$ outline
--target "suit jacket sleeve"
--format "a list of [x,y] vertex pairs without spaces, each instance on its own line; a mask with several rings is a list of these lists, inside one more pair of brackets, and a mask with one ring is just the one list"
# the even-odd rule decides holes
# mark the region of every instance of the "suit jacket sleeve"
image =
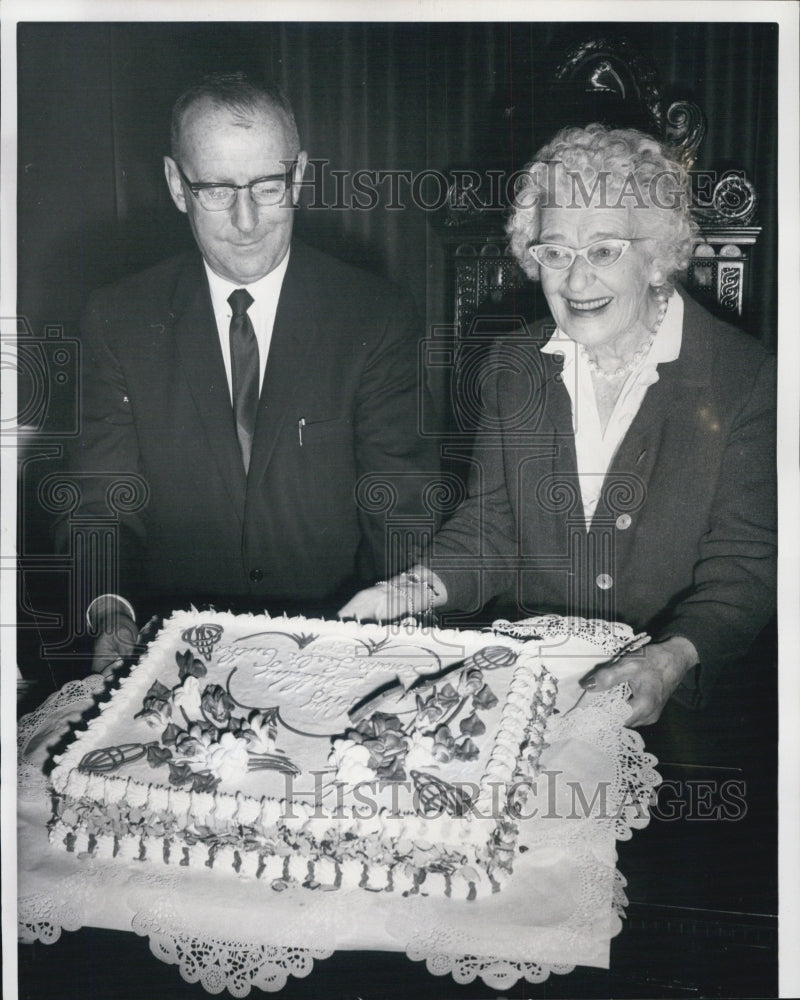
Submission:
[[[147,503],[148,489],[141,472],[137,438],[123,372],[110,342],[109,334],[112,324],[109,311],[100,304],[100,297],[96,294],[89,301],[81,322],[83,350],[80,435],[70,449],[69,476],[78,504],[69,517],[78,515],[103,552],[91,560],[93,568],[84,574],[82,600],[85,605],[101,592],[121,593],[135,601],[138,596],[140,546],[144,531],[141,515]],[[69,529],[68,518],[56,525],[56,544],[64,552],[68,546]]]
[[499,358],[503,347],[499,344],[486,363],[486,376],[482,382],[483,405],[472,457],[467,497],[437,535],[434,544],[432,567],[447,588],[447,603],[444,608],[476,612],[493,598],[511,589],[515,581],[515,565],[518,561],[517,524],[508,493],[507,465],[515,460],[511,449],[506,446],[506,432],[513,429],[503,424],[505,412],[517,412],[517,403],[531,391],[531,375],[536,373],[531,365],[521,364],[515,371],[503,365]]
[[726,663],[742,656],[774,613],[776,586],[775,365],[773,357],[764,356],[759,367],[753,370],[751,387],[733,420],[720,467],[707,530],[698,543],[699,558],[694,568],[692,590],[676,603],[667,623],[654,638],[664,639],[677,634],[690,639],[699,654],[699,667],[687,677],[683,687],[693,700],[701,701]]
[[429,545],[439,519],[430,490],[436,485],[439,470],[436,439],[423,433],[421,414],[431,407],[424,371],[418,360],[421,327],[409,299],[399,294],[394,308],[387,307],[385,323],[382,333],[362,372],[355,414],[355,438],[359,478],[355,491],[362,533],[362,543],[359,558],[362,579],[369,580],[394,575],[416,560]]

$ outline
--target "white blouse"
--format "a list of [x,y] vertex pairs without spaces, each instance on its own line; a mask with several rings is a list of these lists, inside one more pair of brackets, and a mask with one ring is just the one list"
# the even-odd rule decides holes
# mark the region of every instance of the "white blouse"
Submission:
[[558,328],[546,344],[541,349],[543,353],[564,355],[562,377],[572,403],[572,419],[579,481],[586,526],[588,531],[601,493],[605,476],[618,449],[640,407],[649,386],[660,380],[657,370],[658,364],[676,360],[680,353],[684,307],[683,300],[674,292],[668,301],[667,309],[649,352],[628,376],[623,385],[605,430],[601,431],[601,424],[588,361],[580,346]]

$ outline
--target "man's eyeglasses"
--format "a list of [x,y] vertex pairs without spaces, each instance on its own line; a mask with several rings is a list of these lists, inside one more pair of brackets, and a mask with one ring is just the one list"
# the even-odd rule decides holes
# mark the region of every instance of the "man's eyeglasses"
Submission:
[[581,257],[594,267],[601,268],[615,264],[629,248],[634,239],[609,238],[596,241],[583,248],[577,249],[552,243],[535,244],[527,248],[539,264],[554,270],[562,270],[570,268],[577,256]]
[[180,166],[176,163],[177,168],[183,181],[205,210],[212,211],[224,211],[230,209],[236,201],[239,190],[248,190],[253,202],[260,207],[272,207],[282,203],[291,185],[294,171],[297,162],[296,160],[282,173],[258,178],[248,183],[239,185],[210,182],[192,182],[186,176]]

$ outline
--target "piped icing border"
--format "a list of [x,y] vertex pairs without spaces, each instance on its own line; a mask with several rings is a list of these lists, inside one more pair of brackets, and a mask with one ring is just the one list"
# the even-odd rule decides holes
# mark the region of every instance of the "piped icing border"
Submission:
[[[521,652],[481,782],[477,805],[482,816],[440,817],[380,815],[368,819],[313,817],[303,801],[291,801],[292,820],[280,815],[287,812],[286,801],[225,793],[194,792],[112,775],[84,774],[76,769],[98,730],[108,731],[144,696],[153,676],[168,665],[178,635],[207,624],[240,625],[243,617],[224,613],[180,612],[168,621],[150,652],[147,670],[133,670],[116,692],[57,762],[52,781],[57,794],[69,804],[89,802],[111,811],[113,807],[147,811],[160,818],[158,832],[133,836],[123,829],[113,834],[75,829],[62,816],[53,823],[50,839],[72,850],[88,850],[96,855],[226,868],[275,883],[282,879],[273,875],[281,847],[292,850],[286,855],[292,880],[313,886],[332,887],[356,884],[366,888],[407,892],[430,891],[469,899],[496,892],[508,874],[517,827],[508,816],[483,817],[496,787],[513,781],[524,744],[527,756],[534,765],[543,747],[547,721],[555,700],[555,685],[535,656],[525,655],[525,641],[505,639]],[[418,860],[364,860],[356,857],[319,855],[320,847],[333,820],[340,842],[352,835],[351,849],[387,853],[403,842],[436,843],[445,853],[449,844],[468,849],[467,864],[460,865],[478,878],[468,878],[458,870],[443,871],[440,857],[428,866]],[[287,624],[337,635],[373,636],[377,642],[387,631],[383,626],[247,615],[262,626]],[[219,842],[229,830],[257,828],[270,840],[269,848]],[[222,828],[214,844],[183,842],[192,826],[205,821]],[[469,646],[487,642],[486,633],[438,631],[439,637]]]

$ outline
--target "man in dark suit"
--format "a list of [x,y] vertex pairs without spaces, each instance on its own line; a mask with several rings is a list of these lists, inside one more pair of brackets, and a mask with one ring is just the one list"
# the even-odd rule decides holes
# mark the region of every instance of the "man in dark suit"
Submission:
[[407,524],[402,550],[430,518],[423,507],[424,485],[436,475],[433,445],[418,434],[417,416],[421,393],[416,362],[418,330],[410,302],[397,288],[292,241],[293,218],[306,161],[291,110],[282,95],[235,76],[211,77],[182,95],[172,114],[172,155],[164,158],[166,178],[175,206],[186,214],[200,253],[173,259],[93,295],[83,321],[83,432],[75,450],[73,470],[82,493],[82,513],[103,515],[113,482],[133,484],[130,510],[122,514],[117,578],[90,581],[84,594],[91,626],[96,630],[95,669],[101,669],[130,649],[136,630],[130,599],[161,613],[190,602],[243,609],[330,611],[357,585],[398,570],[405,556],[386,524]]

